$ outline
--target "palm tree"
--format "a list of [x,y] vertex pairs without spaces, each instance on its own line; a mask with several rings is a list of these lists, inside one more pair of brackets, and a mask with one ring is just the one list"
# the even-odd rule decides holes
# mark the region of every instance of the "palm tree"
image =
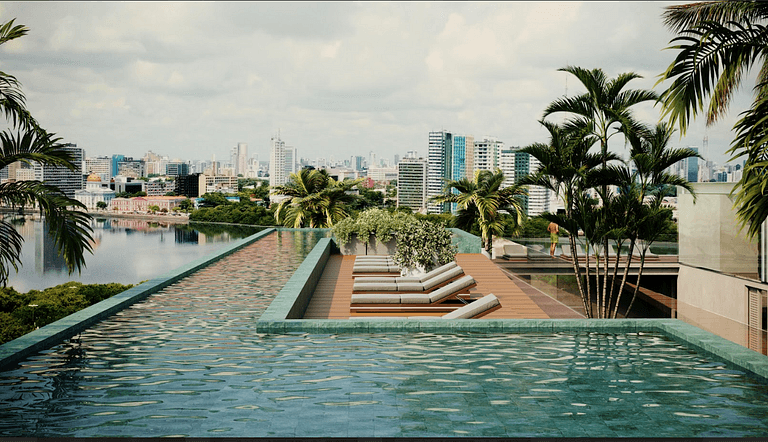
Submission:
[[[663,196],[659,192],[666,186],[676,186],[684,188],[695,197],[696,195],[690,183],[685,179],[667,172],[669,167],[685,159],[700,156],[696,151],[688,148],[669,148],[669,141],[674,131],[670,124],[660,123],[652,129],[645,129],[639,137],[637,133],[628,133],[627,138],[631,146],[631,161],[634,165],[635,172],[631,174],[626,169],[621,180],[622,197],[629,199],[626,209],[624,225],[626,237],[630,242],[625,270],[611,317],[616,318],[619,304],[637,241],[642,240],[640,251],[640,265],[632,300],[624,315],[628,315],[636,297],[644,267],[646,254],[651,244],[658,238],[663,226],[671,217],[671,211],[660,206]],[[610,297],[605,307],[610,309],[611,301]],[[613,294],[611,285],[611,298]],[[617,267],[614,271],[615,278]]]
[[338,182],[331,178],[325,170],[303,169],[297,173],[290,175],[289,182],[282,186],[276,186],[272,188],[274,193],[289,198],[279,203],[275,211],[275,217],[276,221],[286,226],[297,228],[305,227],[316,228],[328,228],[349,215],[349,206],[357,197],[350,191],[362,181],[362,179]]
[[446,181],[443,194],[433,197],[432,201],[438,203],[457,203],[457,214],[452,220],[452,226],[469,231],[476,222],[481,233],[483,248],[490,253],[494,234],[499,235],[503,234],[505,227],[503,212],[505,211],[511,215],[515,227],[520,226],[522,222],[523,211],[521,200],[527,193],[523,187],[516,184],[505,188],[501,187],[505,178],[500,169],[494,171],[484,170],[476,170],[472,181],[466,178]]
[[[615,155],[608,153],[605,160],[602,154],[590,154],[589,150],[597,140],[595,136],[588,133],[567,130],[556,124],[541,119],[540,123],[549,131],[550,139],[548,143],[537,143],[524,147],[520,151],[528,154],[537,159],[542,165],[535,173],[522,178],[519,182],[520,185],[536,185],[551,189],[563,202],[565,211],[562,215],[546,213],[541,217],[556,223],[568,233],[570,247],[573,254],[573,268],[579,290],[587,317],[592,317],[588,272],[586,278],[586,284],[582,282],[581,272],[575,252],[579,231],[588,224],[584,216],[577,216],[578,214],[589,215],[585,209],[587,200],[584,192],[590,188],[595,169],[605,162],[617,159]],[[579,223],[580,218],[583,222]]]
[[[633,72],[623,73],[610,80],[601,69],[588,70],[580,67],[569,66],[558,70],[573,74],[586,89],[585,93],[571,97],[565,97],[555,100],[545,109],[543,118],[555,113],[565,112],[571,116],[564,124],[565,130],[576,130],[582,133],[587,133],[597,138],[603,158],[602,168],[607,168],[609,139],[616,135],[644,130],[642,125],[633,118],[631,108],[639,103],[657,101],[658,95],[652,91],[637,89],[625,89],[629,81],[643,77]],[[603,185],[599,191],[600,197],[604,202],[608,197],[608,185]],[[608,251],[608,237],[603,238],[603,249]],[[604,275],[608,274],[608,264],[606,259],[604,265]],[[604,298],[607,284],[605,279],[602,292]]]
[[663,16],[666,26],[680,35],[669,42],[674,45],[669,48],[679,50],[677,56],[660,78],[657,84],[672,79],[672,84],[660,97],[664,116],[668,116],[671,124],[679,126],[682,136],[698,113],[706,108],[706,122],[709,127],[726,113],[735,91],[742,85],[745,74],[754,66],[759,66],[756,84],[753,89],[755,98],[750,108],[744,112],[734,128],[736,135],[728,152],[735,158],[747,156],[743,175],[731,194],[736,196],[737,214],[743,226],[748,225],[748,235],[754,238],[768,215],[768,194],[764,190],[768,184],[768,127],[765,121],[768,111],[768,30],[765,23],[768,18],[768,3],[757,1],[723,1],[719,2],[703,2],[667,7]]
[[[38,206],[50,227],[50,231],[59,252],[64,258],[70,273],[81,270],[85,265],[84,251],[92,252],[91,219],[82,203],[68,197],[59,188],[37,181],[17,181],[0,184],[0,206]],[[26,108],[25,98],[18,80],[11,75],[0,71],[0,110],[13,127],[0,133],[0,170],[15,162],[34,163],[76,169],[71,154],[59,143],[60,139],[42,129]],[[0,219],[0,283],[6,287],[11,267],[18,271],[23,238],[8,222]],[[24,36],[29,30],[23,25],[15,25],[12,20],[0,26],[0,45],[14,39]]]

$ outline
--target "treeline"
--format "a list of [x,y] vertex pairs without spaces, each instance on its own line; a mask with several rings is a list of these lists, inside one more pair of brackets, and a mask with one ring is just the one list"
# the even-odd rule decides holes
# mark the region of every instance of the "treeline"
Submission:
[[12,288],[0,288],[0,344],[7,342],[35,330],[35,328],[44,326],[126,290],[134,286],[115,283],[103,284],[90,284],[86,285],[78,282],[68,282],[42,291],[32,290],[26,293],[20,293]]

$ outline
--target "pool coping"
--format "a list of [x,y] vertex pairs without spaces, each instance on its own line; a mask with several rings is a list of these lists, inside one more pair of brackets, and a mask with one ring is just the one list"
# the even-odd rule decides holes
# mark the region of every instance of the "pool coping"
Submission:
[[248,237],[229,243],[221,249],[179,267],[165,274],[147,281],[36,330],[4,344],[0,345],[0,371],[34,353],[44,350],[60,343],[64,340],[70,338],[96,323],[140,301],[187,276],[229,255],[276,231],[276,228],[267,228]]

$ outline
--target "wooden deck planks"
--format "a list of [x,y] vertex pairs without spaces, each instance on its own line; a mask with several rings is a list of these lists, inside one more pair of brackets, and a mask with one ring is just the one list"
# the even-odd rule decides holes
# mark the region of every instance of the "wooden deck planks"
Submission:
[[[457,254],[456,259],[459,266],[476,280],[477,286],[470,291],[476,298],[493,292],[500,300],[502,308],[484,317],[489,319],[512,318],[545,319],[550,317],[543,309],[526,294],[494,264],[484,256],[473,254]],[[349,310],[353,283],[352,269],[355,257],[350,255],[331,255],[303,317],[307,319],[347,319],[351,316],[389,316],[385,314],[351,314]],[[401,314],[398,316],[413,316],[413,314]],[[389,314],[394,317],[399,314]]]

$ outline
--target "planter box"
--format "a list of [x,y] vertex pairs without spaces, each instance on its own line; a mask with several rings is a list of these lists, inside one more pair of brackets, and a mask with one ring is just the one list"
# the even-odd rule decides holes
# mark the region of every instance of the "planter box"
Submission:
[[342,255],[394,255],[396,251],[396,241],[394,238],[384,244],[371,235],[370,242],[364,242],[359,239],[356,234],[353,234],[349,242],[343,246],[338,246]]

